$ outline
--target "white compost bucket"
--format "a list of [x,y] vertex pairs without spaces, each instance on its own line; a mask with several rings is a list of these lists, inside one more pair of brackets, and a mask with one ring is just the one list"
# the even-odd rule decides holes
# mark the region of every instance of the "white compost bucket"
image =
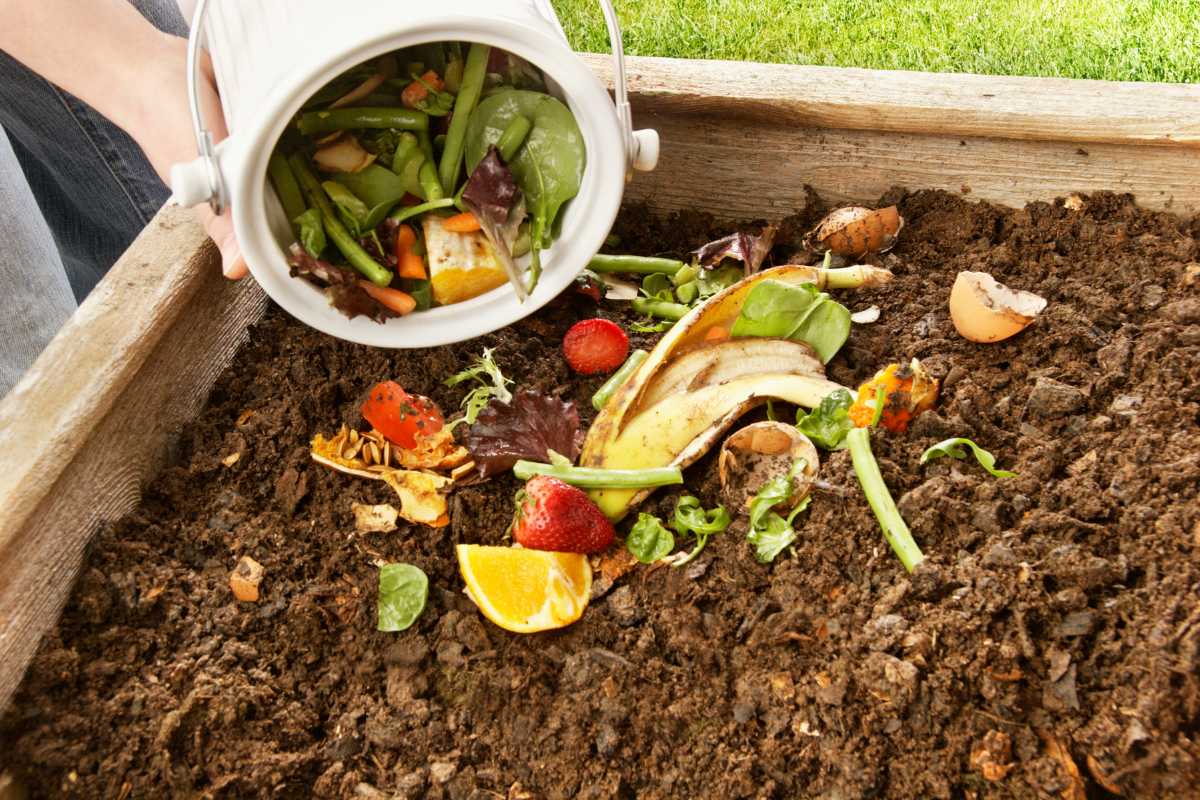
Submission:
[[[172,169],[174,200],[183,206],[209,202],[216,211],[231,207],[235,231],[251,273],[272,299],[299,320],[330,335],[370,345],[399,348],[427,347],[464,340],[501,328],[535,311],[567,287],[603,243],[615,218],[630,169],[650,170],[657,162],[658,138],[654,130],[633,131],[624,82],[624,65],[618,21],[609,0],[601,0],[613,48],[615,104],[591,70],[570,49],[549,0],[440,0],[431,4],[375,0],[352,0],[336,4],[323,0],[201,0],[196,5],[189,43],[189,74],[193,116],[200,158]],[[574,114],[584,139],[587,159],[580,191],[564,212],[561,233],[542,255],[543,272],[535,291],[522,303],[508,284],[469,300],[378,323],[361,317],[349,320],[330,307],[320,289],[290,276],[285,252],[295,237],[267,179],[267,164],[275,143],[307,99],[330,80],[353,66],[392,50],[439,41],[481,42],[520,56],[541,69],[552,89]],[[230,137],[214,149],[201,114],[195,89],[202,45],[210,51]]]

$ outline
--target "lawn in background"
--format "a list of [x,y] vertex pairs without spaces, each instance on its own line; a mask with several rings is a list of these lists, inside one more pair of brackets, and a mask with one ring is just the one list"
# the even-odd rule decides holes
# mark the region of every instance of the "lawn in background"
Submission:
[[[875,68],[1143,81],[1200,82],[1200,0],[890,0],[615,0],[628,54]],[[602,15],[596,0],[552,0],[575,49],[602,53],[609,48]]]

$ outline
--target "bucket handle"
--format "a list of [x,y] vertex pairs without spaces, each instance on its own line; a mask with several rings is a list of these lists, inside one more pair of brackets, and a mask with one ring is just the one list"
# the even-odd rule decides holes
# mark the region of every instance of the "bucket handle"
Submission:
[[[217,165],[213,137],[206,127],[200,103],[200,43],[209,0],[198,0],[194,11],[187,47],[187,88],[193,129],[199,156],[191,165],[202,165],[207,179],[207,201],[215,214],[221,214],[228,204],[227,190],[220,170]],[[657,162],[658,148],[658,134],[652,130],[634,132],[626,82],[625,60],[619,20],[611,0],[598,0],[603,12],[612,50],[614,102],[626,156],[626,174],[630,175],[631,169],[652,170]],[[561,24],[547,0],[536,0],[540,13],[562,33]],[[189,195],[199,203],[206,199],[196,195],[197,182],[181,172],[179,184],[190,184]]]

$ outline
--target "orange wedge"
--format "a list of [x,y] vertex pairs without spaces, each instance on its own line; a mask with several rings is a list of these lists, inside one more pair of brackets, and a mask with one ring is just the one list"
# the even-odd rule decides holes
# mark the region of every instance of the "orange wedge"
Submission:
[[456,551],[461,573],[466,583],[468,595],[488,619],[504,629],[519,633],[528,633],[565,627],[579,619],[587,605],[591,590],[592,574],[587,558],[583,554],[542,551],[518,548],[458,544]]

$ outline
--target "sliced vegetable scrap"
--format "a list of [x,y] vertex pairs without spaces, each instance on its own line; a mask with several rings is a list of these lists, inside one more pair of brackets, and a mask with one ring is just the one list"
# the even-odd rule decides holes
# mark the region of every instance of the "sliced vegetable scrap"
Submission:
[[871,427],[877,422],[881,427],[894,432],[904,432],[913,418],[925,411],[932,409],[937,399],[939,382],[923,368],[918,359],[914,358],[908,365],[891,364],[881,370],[871,379],[860,386],[856,401],[848,411],[849,419],[858,427]]
[[502,628],[516,633],[528,633],[564,627],[578,620],[587,606],[591,591],[592,573],[586,556],[582,554],[460,544],[455,549],[468,596],[487,618]]
[[456,468],[470,461],[470,452],[455,442],[450,431],[444,428],[436,433],[420,440],[414,448],[408,449],[396,447],[377,430],[361,433],[344,425],[337,434],[327,439],[323,434],[316,434],[310,446],[313,459],[325,465],[351,474],[366,473],[363,477],[377,477],[379,473],[391,468],[447,470]]
[[399,469],[391,469],[380,473],[382,479],[395,490],[401,501],[400,516],[411,522],[437,528],[449,525],[446,494],[454,483],[454,479],[426,471]]

